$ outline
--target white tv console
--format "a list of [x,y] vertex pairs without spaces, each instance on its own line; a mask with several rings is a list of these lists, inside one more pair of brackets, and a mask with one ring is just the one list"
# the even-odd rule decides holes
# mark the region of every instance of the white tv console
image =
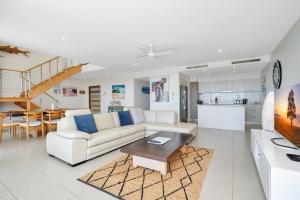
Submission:
[[252,129],[251,132],[251,149],[256,165],[259,176],[267,199],[270,200],[300,200],[300,162],[291,161],[286,155],[287,153],[296,154],[300,154],[300,151],[290,149],[277,146],[272,143],[270,139],[279,136],[272,132],[262,130]]

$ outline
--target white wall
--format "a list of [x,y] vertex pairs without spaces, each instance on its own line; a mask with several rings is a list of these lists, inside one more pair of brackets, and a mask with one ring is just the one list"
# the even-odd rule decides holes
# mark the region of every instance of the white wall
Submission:
[[280,60],[282,67],[282,82],[281,87],[289,86],[295,84],[300,83],[300,77],[299,79],[300,71],[300,58],[299,54],[300,50],[300,19],[299,19],[280,43],[273,52],[271,56],[272,62],[265,67],[261,74],[261,78],[265,77],[266,83],[266,87],[267,91],[274,90],[272,76],[273,65],[276,60]]
[[5,57],[0,57],[0,67],[5,68],[23,70],[25,70],[33,66],[41,63],[54,57],[56,57],[54,55],[50,55],[45,53],[40,52],[26,49],[20,47],[21,50],[27,50],[31,52],[29,55],[29,57],[27,57],[22,54],[10,54],[3,52],[1,52],[1,56],[2,55]]
[[[59,101],[57,105],[50,97],[49,97],[45,95],[40,95],[32,101],[43,107],[44,108],[51,108],[51,104],[54,103],[57,107],[62,108],[88,108],[89,104],[88,99],[88,88],[89,84],[88,81],[84,80],[71,78],[59,84],[61,89],[61,94],[57,95],[58,94],[54,94],[54,92],[53,88],[52,88],[46,92],[55,98]],[[77,96],[69,97],[64,97],[62,93],[62,88],[65,86],[72,86],[77,87]],[[85,90],[85,94],[79,94],[79,90]]]
[[141,108],[145,110],[149,110],[150,108],[150,94],[145,94],[142,92],[142,88],[143,86],[147,86],[150,87],[150,82],[148,81],[135,79],[134,82],[134,107]]
[[109,104],[112,99],[112,84],[125,84],[125,99],[120,100],[123,106],[134,107],[135,105],[134,91],[135,87],[134,80],[140,78],[144,78],[145,74],[149,76],[151,81],[151,77],[154,77],[164,75],[168,75],[170,79],[170,84],[169,88],[170,96],[168,103],[160,103],[150,102],[150,110],[169,110],[177,112],[179,114],[179,68],[167,68],[169,69],[145,71],[127,74],[123,74],[122,76],[116,76],[108,75],[104,78],[92,80],[88,81],[88,84],[99,85],[101,86],[101,112],[107,112],[107,107],[111,104]]
[[3,103],[5,102],[0,102],[0,112],[2,112],[12,110],[24,110],[22,109],[13,103],[8,102],[6,103],[7,102]]

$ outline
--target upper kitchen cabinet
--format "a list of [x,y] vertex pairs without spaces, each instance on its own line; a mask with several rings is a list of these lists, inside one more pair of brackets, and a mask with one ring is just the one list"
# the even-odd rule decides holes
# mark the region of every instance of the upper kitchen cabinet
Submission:
[[223,80],[225,81],[220,81],[220,91],[233,91],[233,81],[231,80]]
[[246,85],[246,84],[245,80],[233,80],[233,86],[232,91],[237,92],[241,92],[245,91]]
[[245,81],[245,91],[259,91],[261,90],[260,81],[259,79],[248,79],[246,80]]
[[220,81],[209,81],[205,82],[199,82],[198,88],[199,90],[199,92],[216,92],[220,91]]

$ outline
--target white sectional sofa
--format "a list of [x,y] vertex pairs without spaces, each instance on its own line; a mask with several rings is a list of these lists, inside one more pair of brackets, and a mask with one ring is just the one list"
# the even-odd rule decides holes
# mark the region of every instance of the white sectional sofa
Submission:
[[197,132],[197,125],[189,123],[177,123],[177,117],[175,112],[169,111],[144,111],[145,122],[126,126],[120,126],[119,118],[117,113],[94,114],[95,123],[99,132],[91,134],[83,132],[77,130],[76,124],[74,118],[75,115],[83,115],[92,113],[87,109],[82,109],[80,110],[72,110],[66,111],[65,116],[58,123],[57,132],[52,132],[47,134],[46,143],[46,148],[49,155],[54,156],[72,165],[78,164],[113,150],[140,139],[159,131],[166,131],[191,134],[195,135]]

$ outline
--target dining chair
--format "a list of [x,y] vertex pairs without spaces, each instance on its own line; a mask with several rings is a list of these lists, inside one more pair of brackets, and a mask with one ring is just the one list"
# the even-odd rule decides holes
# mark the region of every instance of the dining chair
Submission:
[[42,139],[46,138],[45,137],[44,133],[43,116],[43,112],[41,111],[29,111],[24,113],[25,115],[25,121],[27,122],[17,124],[19,125],[19,140],[22,140],[22,134],[25,130],[27,141],[30,141],[30,132],[33,130],[38,137],[38,132],[41,131],[42,135]]
[[9,129],[9,132],[11,135],[12,133],[15,138],[16,134],[16,123],[12,122],[9,116],[4,113],[0,113],[0,144],[2,141],[3,130],[7,128]]
[[57,128],[57,124],[59,120],[63,117],[63,112],[60,110],[47,110],[45,113],[43,122],[44,124],[44,126],[47,132],[51,132],[54,126],[54,130],[55,129]]

